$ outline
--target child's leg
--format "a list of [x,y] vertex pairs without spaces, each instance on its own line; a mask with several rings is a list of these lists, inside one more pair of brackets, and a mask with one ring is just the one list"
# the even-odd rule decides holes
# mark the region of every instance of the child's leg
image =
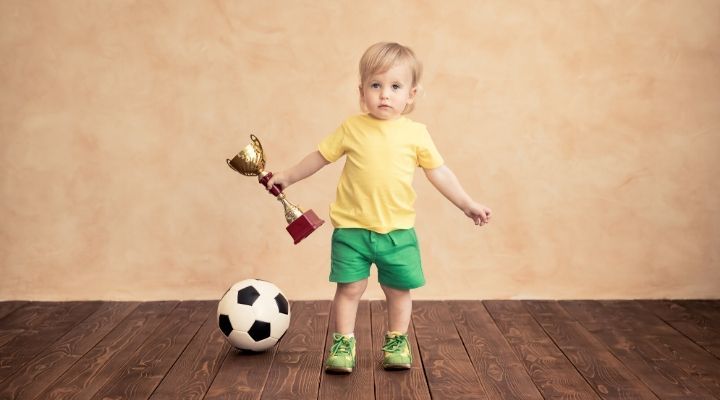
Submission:
[[338,283],[333,303],[333,309],[335,317],[335,331],[342,334],[349,334],[354,332],[355,320],[360,299],[367,286],[368,282],[367,278],[353,283]]
[[325,364],[326,371],[336,373],[351,373],[355,365],[355,340],[354,336],[346,336],[354,333],[354,328],[357,310],[360,299],[367,286],[367,277],[365,279],[351,283],[338,283],[333,303],[333,307],[335,318],[335,329],[336,333],[333,336],[333,341],[328,358]]
[[409,369],[412,365],[412,356],[407,334],[411,317],[412,309],[412,303],[410,294],[410,290],[403,290],[381,285],[386,295],[388,307],[388,326],[389,330],[385,337],[385,343],[382,349],[384,353],[383,362],[383,368],[388,369]]
[[399,332],[404,334],[407,333],[412,313],[412,302],[410,290],[404,290],[392,288],[388,286],[382,285],[381,286],[386,296],[388,310],[388,327],[390,332]]

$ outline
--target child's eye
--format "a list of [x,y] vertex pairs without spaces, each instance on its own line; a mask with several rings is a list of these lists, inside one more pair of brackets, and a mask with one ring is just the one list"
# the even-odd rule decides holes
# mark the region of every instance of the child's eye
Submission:
[[399,90],[401,86],[397,84],[393,84],[392,86],[393,90]]
[[376,89],[380,88],[380,84],[378,83],[372,83],[370,86],[371,88]]

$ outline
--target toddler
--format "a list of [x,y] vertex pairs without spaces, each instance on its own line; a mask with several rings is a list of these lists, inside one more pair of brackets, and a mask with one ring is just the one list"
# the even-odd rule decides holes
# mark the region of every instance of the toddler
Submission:
[[425,126],[404,117],[413,109],[423,68],[411,49],[396,43],[377,43],[368,48],[360,60],[359,98],[363,114],[352,116],[345,120],[336,131],[321,141],[317,149],[293,167],[275,174],[266,186],[278,185],[284,188],[313,174],[326,165],[347,156],[337,189],[336,200],[330,205],[330,217],[333,225],[330,280],[338,284],[332,305],[336,319],[333,341],[325,367],[327,372],[350,373],[355,365],[355,349],[354,326],[359,301],[367,286],[371,263],[377,266],[379,283],[386,296],[388,313],[388,330],[385,338],[383,368],[388,369],[409,369],[412,363],[412,356],[407,336],[412,311],[411,290],[423,286],[425,281],[422,269],[418,241],[414,228],[415,214],[413,205],[416,197],[412,182],[415,169],[420,166],[429,180],[444,196],[481,227],[490,221],[491,210],[476,202],[465,192],[454,174],[444,163]]

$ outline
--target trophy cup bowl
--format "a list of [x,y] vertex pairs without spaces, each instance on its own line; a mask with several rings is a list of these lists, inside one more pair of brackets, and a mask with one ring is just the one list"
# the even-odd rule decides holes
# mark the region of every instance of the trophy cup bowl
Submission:
[[265,165],[264,153],[261,145],[258,139],[254,135],[250,135],[251,139],[251,143],[244,148],[231,160],[226,160],[229,166],[237,172],[246,176],[258,176],[263,172]]
[[[265,188],[280,201],[284,208],[285,212],[285,217],[288,225],[286,229],[293,239],[296,245],[324,223],[312,210],[304,212],[297,206],[288,201],[280,186],[274,185],[269,189]],[[257,176],[260,183],[264,188],[272,176],[272,173],[264,170],[265,166],[265,160],[263,148],[258,138],[254,135],[250,135],[251,143],[246,146],[235,156],[231,159],[226,160],[229,167],[241,174],[247,176]]]

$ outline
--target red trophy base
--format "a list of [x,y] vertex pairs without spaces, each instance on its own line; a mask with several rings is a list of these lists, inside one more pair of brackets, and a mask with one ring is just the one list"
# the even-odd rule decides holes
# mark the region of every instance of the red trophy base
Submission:
[[324,223],[325,222],[315,214],[313,210],[308,210],[286,227],[286,229],[293,239],[296,245]]

